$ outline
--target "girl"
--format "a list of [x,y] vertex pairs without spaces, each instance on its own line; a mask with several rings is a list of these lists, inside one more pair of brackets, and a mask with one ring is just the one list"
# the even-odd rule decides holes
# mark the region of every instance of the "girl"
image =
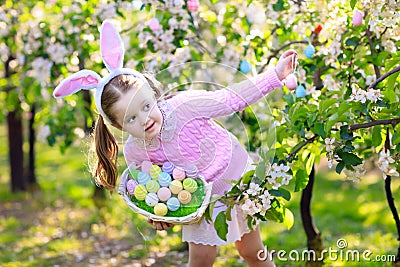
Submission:
[[[97,183],[110,191],[115,189],[118,174],[117,167],[118,145],[104,122],[104,118],[113,126],[129,134],[127,142],[124,147],[124,155],[128,164],[134,162],[139,165],[144,161],[150,161],[158,165],[168,161],[177,166],[186,169],[195,168],[209,182],[213,182],[212,194],[222,194],[231,188],[225,180],[238,179],[251,166],[248,154],[233,135],[215,123],[212,118],[230,114],[252,104],[272,90],[282,86],[282,81],[293,69],[292,62],[298,54],[291,49],[281,56],[275,68],[246,81],[215,91],[192,90],[182,92],[165,100],[159,99],[161,84],[149,76],[141,74],[133,70],[122,68],[123,55],[124,51],[119,34],[109,22],[104,22],[101,29],[101,53],[106,67],[110,70],[110,74],[102,78],[93,71],[83,70],[62,81],[54,93],[54,97],[63,97],[84,89],[97,88],[95,95],[96,106],[100,114],[96,125],[94,137],[98,159],[98,164],[94,174]],[[189,266],[212,266],[217,253],[217,246],[227,243],[218,237],[212,225],[204,220],[197,224],[182,226],[182,239],[189,243]],[[232,220],[228,222],[229,226],[227,241],[234,242],[240,254],[250,266],[273,266],[272,261],[259,261],[257,252],[264,249],[258,226],[254,231],[249,230],[240,209],[235,207],[232,211]],[[162,222],[149,221],[155,230],[168,230],[173,225]],[[215,209],[215,216],[221,209]]]

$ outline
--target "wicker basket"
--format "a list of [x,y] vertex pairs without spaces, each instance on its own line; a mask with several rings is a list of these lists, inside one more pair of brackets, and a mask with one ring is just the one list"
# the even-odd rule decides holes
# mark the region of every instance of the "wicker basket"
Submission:
[[126,184],[129,178],[129,174],[130,170],[140,169],[136,164],[132,163],[122,174],[118,192],[122,197],[126,203],[133,211],[142,215],[152,220],[176,224],[193,224],[198,222],[202,217],[206,209],[210,202],[211,196],[212,187],[212,183],[208,183],[201,177],[199,177],[204,184],[204,196],[203,201],[200,207],[194,212],[188,215],[180,217],[163,216],[159,216],[151,213],[138,207],[131,199],[129,194],[127,190]]

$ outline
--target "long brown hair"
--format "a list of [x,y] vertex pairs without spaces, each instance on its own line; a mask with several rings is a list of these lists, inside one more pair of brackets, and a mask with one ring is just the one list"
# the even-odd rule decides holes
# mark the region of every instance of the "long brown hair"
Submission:
[[[115,188],[118,175],[117,160],[118,162],[118,150],[119,152],[117,141],[106,125],[102,116],[98,114],[98,118],[95,126],[93,142],[97,159],[96,167],[93,170],[93,174],[96,184],[103,187],[112,192]],[[121,74],[113,78],[104,88],[101,99],[102,109],[109,119],[112,125],[122,131],[122,126],[117,121],[112,111],[112,108],[117,101],[130,90],[136,87],[138,80],[132,75]],[[154,90],[156,98],[159,98],[163,89],[161,83],[157,81],[153,75],[149,73],[143,73],[144,76],[152,89]]]

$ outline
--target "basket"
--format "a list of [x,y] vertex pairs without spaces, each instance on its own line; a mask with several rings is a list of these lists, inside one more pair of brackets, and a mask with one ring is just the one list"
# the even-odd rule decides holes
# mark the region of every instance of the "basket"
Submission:
[[129,174],[131,170],[136,170],[140,168],[134,162],[127,168],[126,168],[122,174],[118,192],[122,197],[128,206],[135,212],[155,221],[159,221],[168,223],[184,225],[193,224],[199,222],[203,215],[206,209],[210,202],[211,196],[212,187],[212,183],[207,183],[203,177],[199,176],[199,178],[203,184],[204,194],[203,200],[201,204],[194,212],[187,215],[181,217],[163,216],[156,215],[141,208],[133,201],[131,199],[132,196],[128,193],[126,184],[129,179]]

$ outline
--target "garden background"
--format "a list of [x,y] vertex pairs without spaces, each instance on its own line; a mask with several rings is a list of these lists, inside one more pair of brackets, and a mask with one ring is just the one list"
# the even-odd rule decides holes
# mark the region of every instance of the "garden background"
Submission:
[[[400,261],[399,240],[400,224],[396,209],[399,204],[399,121],[400,4],[396,1],[293,1],[287,0],[265,1],[218,1],[174,0],[156,1],[0,1],[0,55],[2,60],[0,87],[0,265],[5,266],[182,266],[187,262],[187,247],[180,243],[180,226],[164,232],[155,232],[142,216],[134,214],[117,194],[110,195],[95,187],[89,168],[88,158],[91,131],[97,114],[89,91],[60,100],[51,98],[52,90],[63,78],[80,69],[88,68],[104,75],[106,71],[99,54],[99,28],[103,20],[110,19],[119,30],[126,47],[125,66],[157,73],[170,91],[195,79],[213,79],[222,84],[257,75],[276,62],[282,52],[291,47],[299,52],[299,65],[295,72],[299,85],[293,93],[286,88],[271,94],[263,101],[224,121],[224,125],[236,134],[249,151],[264,155],[261,164],[281,163],[290,166],[291,183],[279,187],[277,198],[282,205],[281,223],[268,220],[261,225],[263,242],[269,249],[280,250],[332,249],[344,252],[349,250],[372,251],[371,261],[348,261],[326,257],[324,262],[307,263],[322,266],[394,266]],[[221,247],[215,266],[244,266],[233,245]],[[306,265],[305,261],[277,260],[277,265],[284,266]],[[388,262],[377,262],[376,255],[397,257]],[[211,74],[205,71],[203,65],[194,62],[208,62],[204,66],[219,67]],[[338,248],[338,240],[346,240],[346,247]],[[121,173],[127,165],[120,156]],[[294,220],[285,213],[286,209],[293,211]]]

